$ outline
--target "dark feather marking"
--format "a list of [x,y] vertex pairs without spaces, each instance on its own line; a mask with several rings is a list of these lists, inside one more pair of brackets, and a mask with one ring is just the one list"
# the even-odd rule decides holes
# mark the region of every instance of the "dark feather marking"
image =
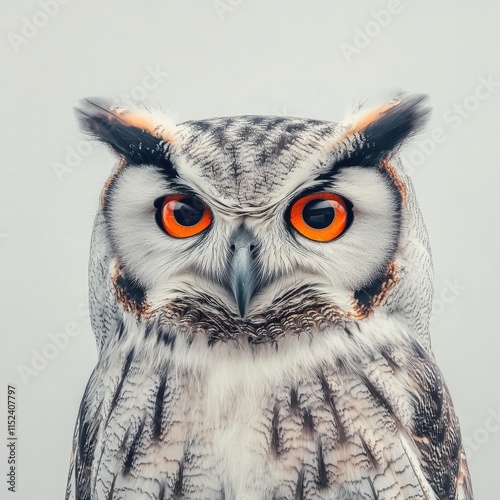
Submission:
[[165,391],[167,378],[165,374],[161,380],[158,389],[155,402],[155,407],[153,419],[153,439],[158,441],[161,436],[163,412]]
[[[87,458],[85,451],[88,444],[92,441],[90,437],[91,422],[85,421],[81,426],[79,430],[78,441],[78,448],[80,457],[84,463]],[[83,411],[82,413],[81,415],[83,415]]]
[[164,482],[163,481],[160,485],[157,500],[166,500],[165,498],[165,494],[166,486]]
[[[365,314],[367,314],[371,311],[375,298],[379,296],[383,291],[387,283],[391,278],[390,268],[388,266],[384,271],[380,272],[371,282],[354,292],[354,297],[360,310]],[[392,257],[392,253],[387,257]]]
[[304,408],[302,415],[303,429],[309,434],[313,434],[314,432],[314,421],[309,408]]
[[127,444],[130,432],[130,426],[126,431],[122,440],[122,442],[120,446],[120,452],[124,453],[127,447]]
[[387,362],[393,371],[393,372],[397,372],[401,370],[400,366],[393,360],[390,354],[387,349],[383,348],[380,352],[382,356]]
[[349,369],[344,359],[340,358],[338,360],[337,358],[335,365],[337,369],[337,371],[340,375],[344,375],[348,374]]
[[219,500],[225,500],[226,498],[225,489],[223,484],[221,487]]
[[278,402],[276,400],[273,410],[273,417],[271,423],[271,450],[277,457],[280,453],[280,447],[279,424],[279,411],[280,407]]
[[170,347],[172,351],[175,347],[176,338],[176,334],[173,328],[166,327],[162,327],[160,332],[159,333],[158,341],[161,338],[165,346]]
[[428,355],[420,343],[416,342],[413,342],[411,346],[412,351],[415,356],[421,360],[425,360],[424,361],[428,360]]
[[361,435],[359,433],[359,438],[365,454],[372,468],[377,471],[379,468],[379,464],[376,458],[373,454],[369,447]]
[[305,467],[303,466],[300,471],[298,477],[295,493],[295,500],[305,500],[304,493],[304,485],[305,471]]
[[91,441],[88,437],[89,423],[85,422],[80,428],[79,435],[78,456],[75,465],[76,487],[76,492],[77,498],[84,500],[90,500],[90,482],[91,478],[90,473],[94,458],[95,445],[96,443]]
[[328,481],[327,472],[324,459],[322,442],[318,442],[317,452],[318,468],[318,475],[317,484],[320,489],[328,487]]
[[459,462],[460,458],[459,456],[461,452],[462,445],[462,441],[461,436],[458,436],[457,439],[453,440],[450,447],[450,459],[453,461],[457,461],[457,463]]
[[320,384],[322,389],[325,401],[330,408],[334,419],[337,431],[337,436],[338,444],[344,444],[347,440],[347,436],[346,432],[339,415],[335,403],[334,396],[324,375],[321,371],[319,377]]
[[124,463],[123,472],[124,475],[128,475],[131,469],[137,451],[137,447],[143,432],[145,423],[145,419],[143,419],[140,424],[137,432],[134,437],[129,449]]
[[121,393],[125,379],[129,371],[132,361],[134,354],[134,348],[132,348],[127,355],[122,373],[121,379],[118,384],[112,399],[105,426],[109,421],[111,415],[115,408]]
[[297,410],[299,405],[297,390],[296,388],[292,388],[290,391],[290,409],[293,411]]
[[448,471],[443,471],[443,476],[441,481],[441,485],[442,491],[446,492],[447,496],[455,490],[455,485]]
[[397,422],[398,420],[390,402],[387,399],[374,385],[366,376],[361,376],[361,380],[368,390],[370,394],[379,406],[381,406],[387,410],[390,415],[394,417]]
[[146,340],[157,327],[158,329],[158,324],[156,321],[152,321],[146,324],[146,326],[144,336],[144,337]]
[[121,339],[125,330],[125,327],[123,321],[120,321],[118,329],[118,334],[117,332],[118,338],[119,339]]
[[163,328],[159,328],[156,332],[156,343],[159,344],[162,339],[163,335]]
[[379,500],[379,496],[374,486],[372,479],[369,477],[368,476],[368,480],[370,488],[372,492],[373,498],[373,500]]
[[122,270],[115,279],[115,287],[119,301],[121,297],[123,297],[127,305],[131,306],[131,310],[140,310],[144,304],[146,299],[146,289],[136,281],[127,278],[124,275]]
[[117,475],[116,474],[113,478],[112,483],[111,481],[110,489],[107,496],[107,500],[113,500],[115,485],[117,477]]
[[102,400],[96,411],[91,415],[88,414],[87,400],[94,375],[93,373],[86,387],[79,410],[78,421],[80,425],[76,430],[78,434],[77,449],[77,453],[75,459],[75,493],[77,500],[90,500],[91,488],[91,472],[93,468],[97,434],[99,430],[99,426],[100,418],[95,417],[100,413],[102,405]]
[[184,469],[185,466],[184,461],[184,456],[179,463],[179,468],[177,476],[175,482],[173,490],[173,494],[174,498],[178,498],[182,496],[183,491]]
[[434,414],[434,419],[440,419],[443,408],[443,395],[442,386],[437,385],[430,388],[429,394],[433,402]]

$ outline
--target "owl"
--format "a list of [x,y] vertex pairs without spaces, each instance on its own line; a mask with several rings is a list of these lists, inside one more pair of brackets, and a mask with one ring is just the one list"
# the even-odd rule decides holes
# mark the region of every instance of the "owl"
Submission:
[[77,419],[66,496],[67,500],[170,499],[214,500],[343,499],[473,499],[473,494],[458,422],[447,387],[431,351],[429,329],[432,295],[432,268],[428,239],[412,186],[397,156],[401,145],[423,127],[429,112],[423,96],[401,96],[340,123],[276,116],[237,116],[173,124],[155,108],[141,105],[136,110],[98,99],[84,100],[76,112],[84,131],[111,148],[119,159],[102,192],[91,241],[90,272],[90,314],[100,356],[83,395]]

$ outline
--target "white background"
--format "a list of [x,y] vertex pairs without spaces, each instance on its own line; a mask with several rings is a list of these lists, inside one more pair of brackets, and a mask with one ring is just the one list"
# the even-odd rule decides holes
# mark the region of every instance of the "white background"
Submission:
[[[416,0],[337,1],[317,0],[130,1],[67,0],[53,8],[49,17],[36,1],[8,2],[2,6],[0,53],[2,68],[0,222],[0,265],[2,337],[1,390],[5,394],[8,381],[18,386],[18,498],[50,500],[63,498],[74,423],[83,389],[97,358],[93,335],[79,305],[86,302],[88,240],[100,190],[115,160],[104,147],[83,143],[71,110],[81,97],[96,95],[144,97],[162,103],[178,121],[234,114],[283,114],[338,121],[361,99],[385,96],[398,89],[430,94],[434,113],[426,132],[405,149],[432,243],[436,275],[435,317],[432,323],[433,348],[449,385],[468,445],[470,466],[477,499],[498,499],[500,426],[498,295],[499,119],[500,83],[478,89],[481,79],[500,82],[498,21],[500,10],[496,1],[469,2]],[[50,347],[52,336],[66,329],[74,335],[60,348]],[[1,443],[6,439],[5,395],[1,395]],[[2,445],[0,455],[2,478],[7,470],[7,449]],[[87,156],[68,157],[68,150],[79,148]],[[11,498],[2,479],[0,498]],[[157,82],[146,76],[154,70]],[[391,8],[394,13],[376,15]]]

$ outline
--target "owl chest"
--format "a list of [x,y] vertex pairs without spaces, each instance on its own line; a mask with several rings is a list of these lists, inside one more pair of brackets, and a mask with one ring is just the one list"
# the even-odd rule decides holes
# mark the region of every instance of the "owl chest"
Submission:
[[148,373],[131,365],[124,380],[102,390],[105,425],[100,430],[96,452],[101,458],[95,475],[100,478],[103,495],[115,476],[121,479],[113,484],[115,489],[139,481],[153,498],[177,494],[190,498],[342,498],[343,492],[369,491],[381,470],[389,470],[395,492],[399,483],[415,481],[415,476],[404,477],[412,463],[399,433],[398,422],[408,417],[409,396],[403,391],[392,390],[387,395],[381,392],[388,381],[371,382],[356,373],[340,373],[332,367],[312,370],[300,376],[277,378],[256,375],[253,379],[247,371],[232,374],[222,371],[201,376],[177,369]]

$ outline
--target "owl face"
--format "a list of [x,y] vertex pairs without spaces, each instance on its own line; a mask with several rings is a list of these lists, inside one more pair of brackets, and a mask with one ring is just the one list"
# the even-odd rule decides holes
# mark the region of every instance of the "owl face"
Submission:
[[109,145],[122,160],[103,190],[102,203],[107,232],[121,282],[139,291],[151,311],[160,310],[173,301],[208,298],[236,321],[251,321],[272,309],[286,308],[288,303],[305,291],[322,301],[349,310],[358,293],[384,281],[399,245],[404,208],[404,188],[391,161],[397,148],[421,123],[426,112],[419,97],[391,103],[348,124],[338,125],[326,122],[288,118],[247,116],[188,122],[175,126],[149,112],[113,108],[98,101],[87,101],[79,113],[85,129]]

